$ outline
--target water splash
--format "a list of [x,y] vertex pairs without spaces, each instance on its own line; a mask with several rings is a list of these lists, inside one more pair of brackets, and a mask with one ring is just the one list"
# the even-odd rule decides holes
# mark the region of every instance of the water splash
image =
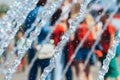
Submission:
[[2,54],[5,50],[5,49],[8,45],[11,40],[12,39],[13,39],[16,33],[19,29],[20,25],[21,26],[30,10],[34,8],[37,2],[37,0],[33,0],[29,1],[30,0],[26,0],[20,1],[22,0],[19,0],[15,1],[13,6],[2,19],[0,23],[1,24],[0,29],[0,34],[1,32],[0,36],[1,34],[0,39],[0,46],[1,44],[0,49],[0,57]]
[[97,16],[96,20],[95,18],[95,23],[93,23],[90,27],[90,28],[86,34],[78,45],[78,46],[75,51],[70,60],[67,64],[63,72],[63,74],[62,78],[63,78],[67,71],[72,62],[78,51],[82,46],[84,42],[87,38],[87,37],[93,28],[96,24],[97,23],[101,20],[100,19],[105,13],[111,5],[113,3],[108,4],[108,5],[101,14],[102,15]]
[[102,33],[105,31],[108,25],[113,18],[113,17],[116,13],[118,9],[118,6],[117,6],[114,12],[111,14],[103,28],[102,32],[99,34],[97,39],[93,45],[91,51],[87,54],[89,54],[85,62],[83,70],[84,69],[85,69],[86,66],[89,60],[91,55],[95,48],[95,47],[99,42],[101,38]]
[[[114,38],[113,44],[109,49],[106,57],[104,61],[103,60],[103,65],[99,72],[98,80],[104,80],[104,75],[108,72],[109,66],[109,64],[111,60],[115,55],[116,51],[116,46],[117,48],[119,41],[120,43],[120,33],[119,31],[119,35]],[[115,14],[117,12],[120,6],[120,3],[115,11]]]
[[76,29],[78,25],[81,21],[83,21],[85,14],[87,6],[90,1],[91,0],[85,0],[81,5],[80,12],[77,16],[70,24],[70,29],[68,29],[62,37],[62,39],[55,48],[54,52],[53,50],[54,55],[51,59],[50,61],[50,65],[44,69],[44,71],[41,76],[39,80],[45,80],[45,79],[49,73],[50,72],[51,72],[54,67],[55,69],[55,60],[60,54],[67,41],[68,41],[70,36]]
[[30,33],[30,36],[27,40],[26,38],[26,41],[22,48],[18,50],[18,56],[15,60],[12,65],[8,70],[6,76],[4,80],[10,80],[12,76],[12,75],[16,70],[16,69],[24,55],[25,55],[25,53],[28,49],[29,48],[31,47],[32,42],[36,39],[39,34],[41,30],[40,31],[41,27],[42,26],[43,26],[47,20],[48,19],[50,18],[57,8],[61,5],[62,1],[63,0],[56,0],[58,1],[54,0],[53,2],[49,2],[45,7],[44,11],[41,13],[38,14],[42,14],[38,16],[34,24],[32,25],[37,27],[35,29],[35,30]]
[[[104,26],[104,27],[101,33],[99,34],[97,39],[93,45],[90,52],[89,52],[84,64],[82,70],[81,71],[82,73],[85,69],[87,65],[87,63],[88,63],[90,58],[94,51],[95,47],[99,42],[101,38],[101,36],[104,31],[107,27],[108,23],[109,24],[113,17],[116,12],[116,11],[112,13],[108,19],[105,25]],[[117,6],[116,9],[118,8]]]
[[[41,48],[38,50],[41,50],[43,46],[43,44],[50,40],[50,37],[56,27],[57,24],[60,23],[66,13],[70,11],[70,10],[74,5],[74,3],[72,3],[70,7],[63,13],[62,12],[61,16],[55,24],[52,31],[49,33],[45,39],[41,44]],[[35,54],[35,56],[32,60],[29,66],[28,67],[25,77],[25,80],[27,79],[27,76],[31,69],[34,63],[38,56],[38,54]],[[33,29],[32,27],[28,32]],[[26,33],[26,35],[27,35],[27,34]]]

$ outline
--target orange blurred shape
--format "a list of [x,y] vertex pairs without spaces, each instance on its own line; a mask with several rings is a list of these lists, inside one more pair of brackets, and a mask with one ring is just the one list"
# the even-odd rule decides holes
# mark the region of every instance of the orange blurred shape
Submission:
[[95,54],[99,57],[102,57],[103,55],[102,51],[100,50],[94,50]]

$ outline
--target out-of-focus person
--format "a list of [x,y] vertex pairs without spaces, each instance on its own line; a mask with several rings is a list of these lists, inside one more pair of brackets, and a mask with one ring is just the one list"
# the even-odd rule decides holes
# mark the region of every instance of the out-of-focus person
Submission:
[[[29,50],[28,51],[28,57],[29,65],[33,59],[36,53],[37,54],[38,54],[38,56],[34,63],[30,71],[28,76],[28,80],[36,80],[38,72],[38,69],[41,68],[41,74],[43,72],[44,68],[48,66],[50,61],[50,58],[44,58],[41,56],[39,56],[41,54],[45,54],[43,53],[39,53],[39,51],[40,49],[36,47],[40,45],[41,47],[42,43],[41,45],[42,42],[46,37],[50,31],[50,27],[49,29],[50,24],[50,20],[48,20],[43,27],[42,26],[41,32],[38,37],[37,41],[33,43],[33,44]],[[31,28],[32,23],[34,22],[38,14],[39,9],[42,13],[43,8],[45,5],[47,1],[48,0],[39,0],[35,8],[31,11],[30,12],[27,17],[25,21],[25,24],[24,31],[26,31]],[[46,80],[50,80],[51,79],[47,77],[49,76],[47,76]],[[34,30],[33,28],[32,32]],[[30,35],[26,36],[29,37],[29,36]]]
[[[102,48],[102,50],[103,56],[99,58],[101,62],[102,65],[103,61],[105,58],[107,54],[108,50],[112,44],[115,36],[115,27],[111,24],[113,23],[109,23],[106,29],[102,34],[100,42],[100,44]],[[110,80],[110,78],[115,78],[116,80],[120,80],[119,71],[117,64],[116,57],[114,57],[111,61],[109,65],[109,69],[105,76],[105,80]],[[103,17],[102,15],[101,21],[103,25],[103,27],[106,22],[109,16],[110,15],[106,13]]]
[[[93,52],[88,63],[84,71],[82,71],[83,67],[84,64],[89,52],[90,52],[92,46],[95,40],[94,33],[93,29],[94,30],[93,28],[92,30],[89,34],[87,38],[84,42],[83,46],[81,47],[77,53],[77,54],[74,59],[74,64],[76,71],[77,76],[79,80],[82,80],[80,79],[85,80],[92,80],[92,76],[90,72],[90,70],[91,66],[95,64],[95,61],[96,57],[94,53]],[[76,43],[77,45],[80,41],[81,43],[81,41],[86,34],[90,28],[90,27],[94,22],[94,20],[92,16],[90,15],[92,14],[87,14],[84,21],[81,23],[80,24],[77,30],[75,35],[76,41],[74,41],[78,43]]]
[[[18,50],[20,50],[23,46],[25,42],[25,38],[23,37],[24,33],[22,30],[19,30],[17,33],[16,38],[17,38],[15,44],[16,50],[16,54],[18,57],[19,53],[18,55]],[[23,70],[24,72],[25,68],[25,63],[24,65],[25,61],[25,58],[23,57],[21,61],[21,62],[18,67],[18,71],[19,71]]]
[[[76,47],[75,44],[75,34],[73,33],[70,37],[70,39],[67,43],[64,49],[65,55],[65,68],[66,66],[69,61],[70,61]],[[72,68],[73,62],[69,67],[66,73],[66,80],[73,80],[73,75]]]
[[[66,22],[64,21],[61,22],[56,25],[56,27],[54,31],[53,30],[52,38],[54,41],[54,45],[57,46],[59,41],[61,41],[61,38],[65,31],[66,31],[67,27]],[[63,49],[61,54],[60,57],[59,56],[56,60],[56,69],[54,71],[54,79],[57,80],[55,79],[60,80],[61,80],[62,73],[64,64],[64,51]]]
[[[76,47],[75,44],[75,34],[73,33],[70,37],[70,39],[68,43],[66,43],[66,45],[64,49],[65,57],[65,66],[64,69],[69,61],[70,61],[71,57],[73,54]],[[75,5],[71,8],[66,22],[67,22],[67,28],[69,29],[70,24],[69,24],[71,20],[75,18],[80,11],[79,8],[80,3],[78,2],[73,2],[70,0],[69,2],[75,3],[73,4]],[[66,73],[66,80],[72,80],[73,78],[72,68],[72,64],[71,64],[68,69]]]
[[[17,33],[16,39],[17,38],[15,46],[16,48],[16,55],[19,56],[18,50],[20,50],[23,46],[25,42],[25,38],[22,36],[24,35],[23,31],[19,30]],[[20,64],[19,64],[17,69],[19,70],[17,71],[24,71],[25,69],[25,58],[23,57]]]

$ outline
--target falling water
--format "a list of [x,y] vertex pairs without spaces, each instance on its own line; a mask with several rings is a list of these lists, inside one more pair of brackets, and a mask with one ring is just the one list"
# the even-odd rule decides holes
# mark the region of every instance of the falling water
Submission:
[[[60,18],[56,23],[53,30],[55,29],[56,24],[60,22],[62,18],[62,16],[63,16],[68,12],[69,12],[72,6],[75,4],[73,2],[70,7],[70,8],[67,9],[69,10],[64,11],[66,12],[62,14]],[[29,66],[26,74],[28,74],[33,64],[37,57],[37,54]],[[50,34],[48,34],[48,35],[44,41],[42,42],[44,43],[49,40],[51,33],[52,35],[52,30]],[[33,25],[32,29],[29,29],[26,33],[25,31],[25,36],[27,36],[30,31],[35,27]],[[9,58],[3,65],[6,66],[7,65],[6,62],[8,63],[9,62]],[[27,75],[25,78],[25,80],[27,79]],[[1,71],[3,70],[0,71],[5,73],[5,71]],[[92,9],[88,10],[91,11],[91,10]],[[39,12],[41,12],[40,10]],[[14,49],[13,51],[15,51]],[[96,0],[96,2],[97,2],[97,1]],[[15,49],[16,49],[16,48],[15,47]]]
[[[43,44],[50,40],[50,37],[56,27],[56,26],[62,19],[65,14],[70,11],[70,10],[74,5],[74,3],[72,3],[70,7],[63,13],[62,12],[61,16],[55,24],[52,31],[49,33],[45,39],[41,44],[41,49],[40,47],[39,52],[42,48]],[[27,76],[31,69],[34,63],[37,58],[38,54],[35,54],[35,56],[32,60],[29,66],[28,67],[25,77],[25,80],[27,79]],[[32,30],[32,29],[31,28],[31,30]],[[27,34],[26,33],[26,35],[27,35]]]
[[82,46],[87,37],[88,36],[92,29],[96,24],[96,23],[100,21],[100,19],[105,13],[108,9],[112,3],[110,3],[104,10],[101,14],[102,15],[97,16],[97,17],[94,24],[91,25],[90,28],[86,34],[78,45],[78,46],[75,51],[70,60],[66,66],[63,72],[63,74],[62,78],[63,78],[67,71],[72,62],[78,51]]
[[53,50],[54,55],[51,59],[50,61],[50,65],[44,69],[44,71],[41,76],[40,79],[41,80],[45,80],[45,79],[49,73],[51,70],[52,72],[52,70],[55,66],[55,58],[57,58],[60,54],[64,46],[69,39],[70,35],[75,31],[78,25],[81,21],[83,21],[85,14],[87,6],[90,1],[91,0],[85,0],[81,5],[80,12],[76,18],[70,23],[70,29],[68,29],[62,37],[62,39],[55,48],[54,52]]
[[[4,17],[3,18],[0,23],[1,26],[5,26],[4,27],[0,27],[0,46],[0,57],[9,43],[10,40],[14,37],[16,33],[19,29],[19,27],[24,21],[28,13],[31,9],[35,7],[35,3],[38,1],[32,0],[31,2],[31,4],[29,0],[24,0],[23,2],[19,0],[18,0],[19,2],[16,1],[15,3],[8,12],[6,16]],[[44,25],[45,21],[51,17],[48,15],[52,15],[54,13],[55,9],[52,11],[54,12],[48,12],[53,8],[56,8],[54,7],[59,5],[56,5],[55,5],[51,7],[47,8],[48,6],[48,4],[46,8],[45,6],[46,11],[42,12],[44,13],[42,14],[39,12],[40,16],[39,14],[35,22],[32,26],[32,27],[36,27],[35,31],[32,31],[29,38],[25,40],[27,41],[26,42],[23,46],[18,52],[19,54],[17,58],[13,64],[9,69],[7,72],[3,72],[6,73],[6,76],[5,80],[10,80],[12,76],[13,73],[15,72],[16,68],[20,62],[24,54],[31,45],[34,40],[36,39],[36,34],[37,36],[40,32],[41,26]],[[88,2],[84,2],[81,6],[81,12],[71,23],[70,28],[65,34],[62,38],[62,40],[55,49],[53,53],[55,53],[55,54],[51,60],[51,64],[46,68],[45,68],[44,72],[41,77],[40,80],[45,80],[45,79],[48,74],[55,66],[55,58],[59,56],[61,52],[63,47],[65,44],[69,39],[70,34],[74,32],[76,29],[78,24],[82,21],[85,14],[85,11],[87,6],[89,2],[89,0],[86,1]],[[115,56],[114,54],[116,50],[116,45],[117,47],[120,38],[120,34],[119,32],[119,36],[114,39],[113,44],[109,50],[106,58],[103,63],[102,69],[99,72],[99,76],[98,80],[103,80],[104,78],[105,73],[108,71],[108,68],[110,60]],[[91,52],[90,50],[89,57],[88,55],[85,65],[84,69],[85,68],[87,63],[89,60],[90,55],[94,49],[96,44],[98,43],[100,37],[99,37],[93,46]],[[118,8],[118,6],[106,24],[106,27],[109,21],[116,12]],[[50,38],[48,37],[44,40],[46,41]],[[54,1],[52,1],[56,4],[58,4],[54,2],[56,1],[57,2],[56,0]],[[79,45],[81,44],[82,47],[82,43],[83,45],[82,41]],[[83,39],[83,43],[84,42],[85,39]],[[49,14],[44,14],[46,13],[48,13]],[[61,3],[62,0],[60,0]],[[40,22],[40,23],[37,22],[41,21]],[[105,29],[104,27],[103,31]],[[21,16],[22,16],[24,17],[20,17]],[[97,22],[100,20],[96,21]],[[90,29],[89,32],[91,29],[90,27]],[[29,5],[28,3],[29,1]],[[11,14],[12,12],[12,16]],[[40,15],[44,15],[42,16]],[[75,52],[77,52],[76,50]],[[25,1],[27,2],[24,2]],[[23,6],[20,6],[21,5]],[[32,5],[34,6],[31,6]],[[120,8],[120,5],[119,6]],[[23,11],[24,9],[24,12]],[[17,14],[19,15],[16,15]],[[24,13],[24,16],[23,15]],[[86,35],[87,37],[87,34]]]
[[30,37],[27,39],[26,40],[26,41],[22,48],[18,50],[18,56],[15,60],[12,65],[8,70],[8,71],[4,80],[10,80],[12,76],[12,75],[15,71],[20,62],[22,58],[25,54],[25,53],[28,49],[28,47],[29,49],[32,43],[36,38],[39,34],[40,32],[41,26],[43,26],[45,24],[46,20],[50,18],[51,15],[52,17],[52,15],[59,6],[61,5],[62,1],[63,0],[56,0],[58,1],[54,0],[53,2],[49,2],[45,7],[45,10],[40,14],[42,15],[38,15],[41,17],[38,18],[37,16],[37,18],[34,24],[32,25],[37,27],[35,29],[35,30],[30,33]]
[[[107,26],[110,22],[114,15],[117,11],[115,9],[115,13],[114,11],[110,16],[110,19],[109,17],[106,24],[105,24],[103,29],[101,33],[99,34],[97,39],[93,45],[90,52],[89,52],[84,64],[82,70],[81,71],[82,73],[85,69],[87,65],[87,63],[88,63],[93,51],[94,51],[95,47],[99,42],[102,34],[107,27]],[[117,6],[116,9],[118,8]]]
[[[109,49],[106,57],[104,61],[103,60],[103,65],[99,72],[98,80],[104,80],[104,75],[108,72],[109,66],[109,64],[112,58],[115,56],[116,48],[117,47],[119,42],[120,42],[120,33],[119,31],[119,35],[114,38],[113,44]],[[120,6],[120,3],[115,11],[115,13],[116,13]]]
[[84,65],[84,69],[83,67],[84,70],[89,60],[91,55],[95,48],[95,47],[99,42],[102,34],[105,30],[107,27],[107,26],[113,18],[113,17],[117,11],[119,6],[117,6],[114,12],[111,14],[103,28],[101,33],[99,34],[97,39],[93,45],[91,50],[88,54],[90,55],[88,55]]
[[30,0],[32,1],[26,0],[22,0],[24,1],[19,0],[17,1],[15,1],[14,6],[8,11],[6,16],[4,16],[1,22],[1,26],[5,26],[4,27],[0,27],[1,28],[0,31],[1,35],[0,40],[0,46],[1,44],[0,49],[0,57],[2,54],[5,50],[5,49],[8,45],[12,38],[14,38],[14,37],[16,33],[19,29],[19,28],[24,21],[29,11],[35,7],[37,0]]

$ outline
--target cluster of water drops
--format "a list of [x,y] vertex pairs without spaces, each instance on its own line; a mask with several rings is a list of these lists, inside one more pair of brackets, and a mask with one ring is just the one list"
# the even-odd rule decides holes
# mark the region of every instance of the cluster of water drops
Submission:
[[91,0],[86,0],[81,4],[80,11],[81,9],[80,13],[76,16],[78,17],[74,17],[76,18],[70,23],[70,28],[66,31],[62,37],[62,39],[61,40],[55,48],[53,52],[54,56],[52,57],[50,61],[50,65],[44,69],[44,71],[41,76],[40,79],[41,80],[45,80],[45,79],[49,73],[50,72],[51,72],[54,67],[55,69],[55,59],[61,55],[61,52],[63,48],[69,39],[70,35],[77,29],[79,23],[83,21],[85,14],[87,6],[90,1]]
[[52,2],[51,0],[45,7],[43,12],[38,14],[39,15],[35,21],[32,26],[36,27],[35,28],[35,30],[31,32],[30,33],[30,37],[26,39],[26,41],[22,48],[18,50],[18,56],[15,60],[12,65],[8,70],[6,74],[5,80],[10,80],[12,76],[12,75],[15,71],[17,67],[20,63],[21,60],[25,54],[26,51],[30,48],[32,43],[37,37],[40,33],[40,28],[45,24],[46,20],[50,18],[51,15],[52,17],[52,15],[55,11],[60,5],[62,2],[62,0],[58,0],[57,2],[56,0]]
[[[31,10],[35,7],[38,0],[18,0],[16,1],[15,1],[13,6],[11,6],[11,8],[7,13],[0,21],[0,36],[0,56],[1,56],[3,52],[4,52],[10,41],[15,36],[17,31],[18,31],[20,26],[23,24],[26,17],[30,10]],[[63,0],[52,0],[48,2],[45,7],[44,7],[42,12],[39,10],[37,17],[34,23],[32,24],[31,29],[34,28],[35,28],[35,30],[31,32],[29,38],[26,39],[25,43],[22,48],[18,50],[18,56],[12,64],[12,65],[8,70],[6,73],[6,76],[4,80],[9,80],[11,79],[13,74],[16,70],[16,69],[20,62],[23,57],[28,49],[30,48],[32,43],[36,40],[37,36],[40,34],[42,26],[46,23],[47,20],[49,20],[56,10],[61,5]],[[62,37],[62,39],[55,48],[53,52],[54,55],[53,56],[50,61],[50,65],[44,69],[44,71],[41,76],[40,79],[41,80],[45,80],[45,79],[50,72],[55,68],[55,59],[61,55],[61,52],[65,45],[69,39],[70,35],[76,30],[80,22],[82,22],[86,14],[86,10],[88,5],[91,0],[84,0],[80,5],[80,12],[70,23],[70,27],[65,33]],[[108,51],[108,53],[105,60],[104,59],[103,65],[100,71],[99,70],[99,75],[98,80],[104,80],[104,76],[107,72],[109,68],[110,67],[108,67],[111,60],[115,55],[117,45],[118,45],[120,38],[120,32],[119,35],[114,39],[113,44]],[[95,23],[91,25],[91,27],[88,32],[83,39],[79,44],[76,50],[75,49],[75,54],[73,55],[71,60],[70,61],[67,65],[64,71],[63,75],[65,74],[68,68],[73,60],[73,59],[78,51],[79,48],[81,48],[84,42],[92,28],[100,19],[105,13],[109,7],[112,3],[110,3],[101,14],[101,15],[96,18]],[[120,5],[117,5],[115,10],[111,15],[107,22],[104,26],[104,28],[102,32],[100,33],[99,37],[94,44],[90,52],[89,53],[88,57],[85,62],[83,70],[84,70],[85,67],[89,60],[90,56],[92,53],[95,47],[99,41],[101,35],[106,28],[108,24],[112,18],[113,16],[117,11],[120,6]],[[52,31],[43,42],[48,41],[49,38],[52,33]],[[29,34],[30,28],[27,33],[26,31],[25,37]],[[35,61],[36,57],[35,58],[32,63]],[[71,5],[71,6],[72,7],[74,4]],[[60,21],[59,19],[58,22]],[[31,65],[32,67],[32,64]],[[29,70],[28,71],[29,73]]]
[[26,0],[20,1],[22,0],[18,0],[14,1],[13,7],[12,5],[11,8],[7,13],[0,21],[0,36],[1,34],[0,39],[0,46],[1,44],[0,49],[0,57],[2,54],[5,50],[5,49],[8,45],[11,40],[12,39],[13,39],[16,34],[16,33],[19,29],[19,27],[23,24],[25,19],[27,15],[30,11],[32,9],[35,7],[37,0],[33,0],[29,1],[30,0]]

